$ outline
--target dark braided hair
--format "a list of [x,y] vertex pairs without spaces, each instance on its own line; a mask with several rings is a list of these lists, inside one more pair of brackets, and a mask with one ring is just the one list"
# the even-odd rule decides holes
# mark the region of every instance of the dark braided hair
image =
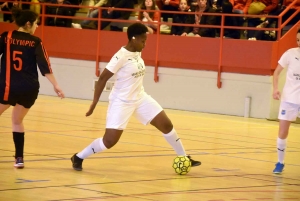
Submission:
[[12,11],[13,18],[16,24],[20,27],[21,27],[25,26],[27,22],[30,22],[32,24],[37,20],[38,16],[38,14],[32,11],[28,10],[22,10],[18,8],[14,8]]

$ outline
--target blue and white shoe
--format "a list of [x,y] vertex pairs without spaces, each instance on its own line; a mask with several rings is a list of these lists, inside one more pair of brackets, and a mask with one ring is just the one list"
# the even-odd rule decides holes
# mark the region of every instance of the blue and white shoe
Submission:
[[285,165],[279,162],[277,164],[276,162],[275,169],[273,171],[274,174],[281,174],[283,172],[284,168]]

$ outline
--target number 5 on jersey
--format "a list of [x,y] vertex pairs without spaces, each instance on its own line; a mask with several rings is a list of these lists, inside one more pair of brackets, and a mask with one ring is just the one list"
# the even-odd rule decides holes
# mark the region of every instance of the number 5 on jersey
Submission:
[[17,60],[18,66],[16,64],[12,64],[14,65],[14,69],[17,71],[21,71],[22,69],[22,59],[18,56],[23,54],[21,53],[23,52],[17,51],[13,51],[13,61],[14,61],[16,62]]

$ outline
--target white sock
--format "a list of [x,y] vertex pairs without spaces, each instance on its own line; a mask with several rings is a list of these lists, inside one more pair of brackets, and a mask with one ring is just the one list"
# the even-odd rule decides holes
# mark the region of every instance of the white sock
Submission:
[[103,138],[98,138],[95,140],[89,145],[84,149],[81,152],[77,153],[77,156],[82,159],[84,159],[91,155],[95,153],[101,152],[107,149],[103,142]]
[[178,156],[180,155],[182,156],[186,156],[185,150],[180,139],[177,134],[177,133],[174,128],[173,128],[171,132],[167,134],[163,134],[164,137],[167,141],[173,148]]
[[282,163],[283,164],[284,162],[285,152],[287,145],[286,139],[282,139],[278,138],[277,141],[277,146],[278,158],[278,162]]

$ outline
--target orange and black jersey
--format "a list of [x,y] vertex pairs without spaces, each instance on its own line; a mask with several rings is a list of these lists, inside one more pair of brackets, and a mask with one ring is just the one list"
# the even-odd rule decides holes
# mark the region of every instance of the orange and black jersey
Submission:
[[5,95],[7,98],[10,92],[16,93],[30,91],[39,89],[39,83],[38,79],[37,64],[40,71],[43,76],[48,73],[52,73],[51,67],[49,62],[49,58],[43,45],[41,39],[32,35],[28,33],[16,31],[11,31],[9,32],[5,32],[1,34],[0,43],[1,66],[0,73],[0,90],[4,90],[6,95]]

